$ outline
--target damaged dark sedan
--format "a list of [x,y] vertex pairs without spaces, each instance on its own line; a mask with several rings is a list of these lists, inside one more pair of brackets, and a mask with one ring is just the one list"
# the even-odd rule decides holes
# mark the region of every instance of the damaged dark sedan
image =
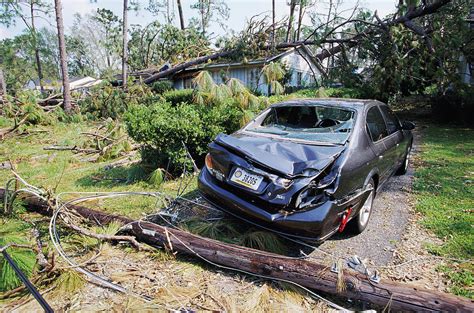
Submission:
[[346,225],[357,233],[364,231],[368,224],[372,211],[373,200],[383,183],[394,173],[404,174],[407,169],[413,138],[410,130],[415,126],[409,122],[401,122],[386,104],[373,100],[327,99],[308,99],[289,101],[272,105],[243,128],[232,135],[221,134],[212,142],[198,181],[199,190],[206,199],[222,210],[256,225],[290,236],[313,241],[322,241],[338,231],[343,231]]

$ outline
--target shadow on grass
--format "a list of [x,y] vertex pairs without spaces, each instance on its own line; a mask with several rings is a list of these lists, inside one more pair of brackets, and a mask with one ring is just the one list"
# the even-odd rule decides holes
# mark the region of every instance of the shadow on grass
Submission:
[[76,184],[80,186],[87,187],[111,187],[127,185],[141,181],[145,181],[148,177],[149,173],[142,165],[139,164],[126,167],[119,167],[111,169],[101,169],[89,175],[83,177],[76,180]]

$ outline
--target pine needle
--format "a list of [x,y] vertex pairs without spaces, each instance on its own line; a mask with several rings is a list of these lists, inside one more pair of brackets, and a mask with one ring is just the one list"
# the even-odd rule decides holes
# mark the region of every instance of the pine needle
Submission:
[[287,250],[286,246],[280,239],[276,234],[265,231],[258,230],[254,231],[250,231],[243,235],[240,239],[240,244],[255,249],[267,251],[279,254],[284,254]]
[[155,170],[149,175],[148,182],[149,183],[154,186],[158,186],[162,184],[163,183],[165,174],[164,175],[164,170],[160,168],[159,168]]
[[[0,221],[0,247],[2,247],[9,243],[24,244],[29,245],[31,243],[26,240],[26,231],[28,228],[28,224],[9,219]],[[18,266],[23,273],[28,277],[32,275],[36,262],[36,255],[31,250],[13,247],[8,249],[8,252],[12,259]],[[20,286],[21,282],[11,266],[1,255],[0,257],[0,291],[5,291],[13,289]]]
[[83,287],[85,282],[84,280],[78,272],[74,270],[69,269],[66,270],[59,276],[55,290],[59,294],[68,294],[75,293]]

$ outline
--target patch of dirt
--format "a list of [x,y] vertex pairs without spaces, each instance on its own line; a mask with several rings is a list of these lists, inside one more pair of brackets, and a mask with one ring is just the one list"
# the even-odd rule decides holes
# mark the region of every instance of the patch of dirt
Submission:
[[417,214],[413,213],[401,239],[393,252],[394,256],[387,266],[379,268],[383,275],[393,280],[401,281],[413,284],[429,289],[441,291],[447,291],[448,282],[442,273],[438,272],[436,268],[446,262],[444,259],[435,257],[427,251],[426,245],[436,245],[443,242],[421,227],[418,222],[421,217]]

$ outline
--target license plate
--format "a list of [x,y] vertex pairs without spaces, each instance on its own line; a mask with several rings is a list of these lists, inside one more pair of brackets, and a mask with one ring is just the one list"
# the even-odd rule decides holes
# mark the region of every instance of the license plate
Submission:
[[263,177],[259,175],[252,174],[248,172],[241,168],[237,168],[234,172],[231,178],[231,181],[244,186],[253,190],[257,190],[261,183],[263,179]]

